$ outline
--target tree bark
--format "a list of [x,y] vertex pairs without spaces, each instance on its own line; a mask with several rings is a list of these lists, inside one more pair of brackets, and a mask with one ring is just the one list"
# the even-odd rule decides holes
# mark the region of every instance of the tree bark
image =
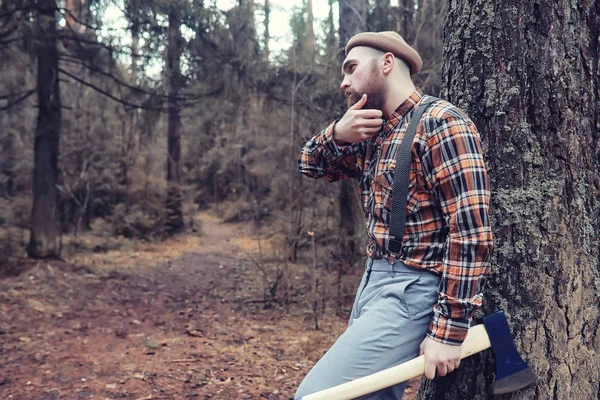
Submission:
[[33,199],[31,218],[31,232],[27,252],[30,258],[51,258],[60,256],[58,213],[58,165],[59,143],[62,117],[59,85],[56,20],[56,4],[54,0],[38,1],[37,10],[37,16],[39,27],[39,35],[36,49],[37,61],[37,80],[38,112],[36,132],[34,144]]
[[181,76],[180,69],[181,47],[182,38],[180,29],[181,25],[181,18],[179,9],[176,4],[171,3],[169,7],[169,13],[168,18],[169,22],[168,31],[167,58],[168,97],[168,143],[167,176],[168,191],[167,196],[168,226],[170,232],[173,233],[182,230],[184,224],[183,220],[182,197],[180,182],[181,171],[180,167],[181,149],[181,128],[180,105],[178,100]]
[[490,350],[464,361],[458,371],[445,378],[424,384],[419,397],[431,399],[599,399],[600,363],[599,257],[600,203],[600,106],[599,39],[600,31],[600,7],[597,1],[570,2],[566,1],[502,2],[458,0],[450,3],[444,35],[443,96],[467,111],[481,132],[490,174],[495,247],[483,310],[486,314],[501,308],[507,313],[517,348],[539,379],[537,384],[515,393],[495,397],[489,394],[494,376],[494,360]]

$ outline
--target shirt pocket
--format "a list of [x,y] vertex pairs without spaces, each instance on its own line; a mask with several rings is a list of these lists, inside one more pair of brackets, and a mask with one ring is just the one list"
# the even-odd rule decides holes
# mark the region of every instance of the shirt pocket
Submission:
[[[381,189],[384,208],[391,214],[392,201],[394,185],[394,175],[395,171],[384,171],[378,178],[378,182]],[[416,183],[416,179],[415,174],[410,173],[409,176],[408,195],[408,199],[407,205],[408,215],[416,211],[418,207],[418,200],[415,195]]]

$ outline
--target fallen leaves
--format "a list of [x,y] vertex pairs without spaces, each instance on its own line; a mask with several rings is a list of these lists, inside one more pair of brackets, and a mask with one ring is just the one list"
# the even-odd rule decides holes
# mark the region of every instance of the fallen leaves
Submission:
[[[0,398],[47,398],[50,389],[56,398],[131,399],[135,400],[200,398],[205,399],[286,399],[293,396],[295,389],[312,365],[345,327],[345,319],[329,315],[320,320],[321,331],[307,331],[303,313],[288,313],[279,308],[264,309],[261,304],[249,305],[243,302],[261,295],[260,277],[253,268],[244,268],[244,262],[228,256],[232,245],[238,243],[251,250],[257,241],[250,237],[237,239],[232,237],[245,230],[243,225],[221,225],[216,218],[203,219],[203,225],[210,234],[202,238],[181,236],[163,243],[139,244],[133,251],[138,255],[133,259],[125,242],[119,249],[101,253],[78,254],[79,263],[93,267],[77,268],[64,264],[37,263],[21,276],[0,280],[0,331],[2,335],[0,354],[7,354],[0,366],[0,376],[11,384],[0,384]],[[96,246],[92,240],[87,242],[91,250]],[[37,386],[36,376],[46,386]]]

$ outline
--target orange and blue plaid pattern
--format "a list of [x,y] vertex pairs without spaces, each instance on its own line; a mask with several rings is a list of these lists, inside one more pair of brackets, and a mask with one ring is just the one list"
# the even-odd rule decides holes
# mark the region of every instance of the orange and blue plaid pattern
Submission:
[[307,176],[334,181],[353,178],[358,180],[368,233],[367,256],[376,259],[397,259],[410,266],[429,269],[442,275],[438,300],[428,334],[433,340],[458,345],[464,341],[475,310],[481,306],[484,281],[490,269],[490,255],[493,245],[489,214],[489,184],[478,131],[473,122],[458,108],[443,100],[439,100],[430,105],[419,123],[413,144],[405,228],[402,248],[399,254],[389,254],[388,249],[393,184],[396,156],[416,105],[427,96],[417,89],[390,117],[377,135],[366,141],[345,146],[337,146],[333,139],[333,123],[309,141],[303,148],[298,160],[300,171]]

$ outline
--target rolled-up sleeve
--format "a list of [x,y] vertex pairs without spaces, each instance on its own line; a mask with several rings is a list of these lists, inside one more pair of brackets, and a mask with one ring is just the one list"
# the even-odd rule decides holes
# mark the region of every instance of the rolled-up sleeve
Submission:
[[352,178],[358,178],[362,173],[362,167],[364,158],[363,153],[363,145],[360,143],[339,146],[334,142],[333,131],[336,122],[332,122],[329,126],[307,142],[301,151],[298,160],[299,171],[305,175],[314,178],[324,178],[330,182]]

